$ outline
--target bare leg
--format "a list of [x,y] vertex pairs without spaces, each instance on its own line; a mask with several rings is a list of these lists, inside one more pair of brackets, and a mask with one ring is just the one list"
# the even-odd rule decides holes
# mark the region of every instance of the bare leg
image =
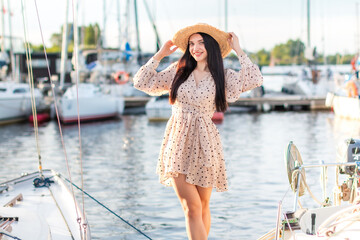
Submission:
[[202,205],[199,193],[195,185],[190,184],[185,181],[185,175],[179,173],[179,177],[173,178],[173,187],[179,199],[184,211],[186,222],[187,235],[189,240],[207,240],[207,233],[203,222],[202,215]]
[[212,192],[212,188],[205,188],[198,186],[196,186],[197,190],[198,190],[201,201],[202,207],[202,219],[207,233],[207,237],[209,235],[211,223],[211,217],[209,205],[210,201],[211,194]]

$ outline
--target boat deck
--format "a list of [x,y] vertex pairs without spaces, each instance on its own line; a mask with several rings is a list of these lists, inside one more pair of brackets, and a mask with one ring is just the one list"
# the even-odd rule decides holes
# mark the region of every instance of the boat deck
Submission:
[[5,183],[1,184],[0,199],[0,216],[4,217],[0,221],[0,231],[15,237],[22,239],[38,240],[47,239],[51,236],[51,239],[66,240],[82,239],[79,232],[79,225],[77,222],[77,216],[76,212],[77,206],[74,205],[74,201],[69,191],[61,179],[52,172],[45,171],[44,176],[55,182],[48,187],[34,187],[33,180],[38,177],[38,173],[30,174]]

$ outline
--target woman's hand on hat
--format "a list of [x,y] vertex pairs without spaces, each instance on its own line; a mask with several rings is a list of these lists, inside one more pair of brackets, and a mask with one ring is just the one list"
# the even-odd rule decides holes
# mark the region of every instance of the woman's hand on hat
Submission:
[[238,37],[237,36],[234,32],[229,32],[230,36],[230,38],[228,38],[228,42],[231,48],[236,52],[238,56],[241,56],[245,54],[243,50],[241,49]]
[[159,61],[163,58],[170,55],[176,51],[178,47],[174,45],[174,43],[170,40],[168,40],[168,41],[164,43],[160,50],[155,54],[153,58],[158,61]]

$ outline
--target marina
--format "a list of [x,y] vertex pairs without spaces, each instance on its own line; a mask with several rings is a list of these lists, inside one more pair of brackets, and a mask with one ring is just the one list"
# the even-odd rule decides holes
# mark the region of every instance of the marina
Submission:
[[[202,0],[190,3],[170,1],[88,1],[70,0],[49,3],[43,0],[30,6],[25,0],[10,1],[1,0],[0,29],[0,240],[92,240],[120,239],[125,240],[198,240],[247,240],[358,239],[360,228],[360,89],[360,51],[359,4],[354,2],[321,4],[308,0],[274,2],[268,7],[266,0],[237,2],[228,0],[212,2]],[[339,13],[347,12],[347,22]],[[319,27],[320,14],[323,27]]]

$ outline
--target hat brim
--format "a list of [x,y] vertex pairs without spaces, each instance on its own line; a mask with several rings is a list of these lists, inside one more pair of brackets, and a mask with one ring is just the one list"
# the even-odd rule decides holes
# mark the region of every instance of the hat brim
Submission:
[[228,42],[228,40],[231,36],[230,34],[220,30],[212,26],[207,24],[200,23],[195,25],[186,27],[180,30],[175,34],[173,38],[173,42],[181,51],[185,52],[188,46],[189,37],[195,33],[196,33],[200,32],[205,33],[211,36],[218,42],[220,49],[222,57],[225,58],[231,51],[232,50]]

